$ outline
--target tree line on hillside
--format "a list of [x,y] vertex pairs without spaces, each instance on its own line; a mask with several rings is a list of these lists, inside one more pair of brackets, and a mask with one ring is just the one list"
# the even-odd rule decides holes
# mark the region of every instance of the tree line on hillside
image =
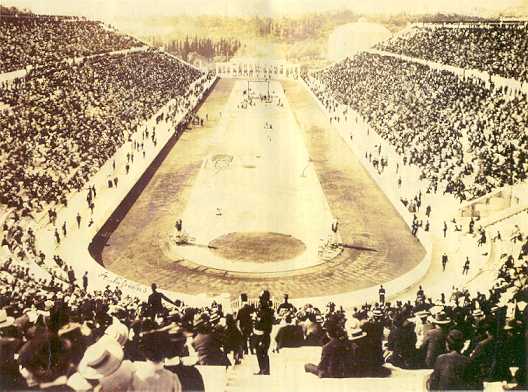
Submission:
[[0,15],[31,15],[33,14],[30,10],[26,9],[20,9],[16,7],[12,6],[8,7],[6,6],[0,5]]
[[163,45],[165,50],[176,55],[181,58],[188,60],[189,53],[196,53],[209,59],[212,59],[219,56],[225,58],[226,61],[233,57],[241,46],[240,40],[232,38],[223,38],[216,40],[208,38],[201,38],[197,37],[189,38],[188,36],[183,39],[174,39],[167,42]]
[[327,34],[336,27],[343,24],[361,21],[366,21],[383,24],[390,30],[394,32],[400,30],[409,23],[420,22],[434,22],[473,21],[482,20],[483,18],[453,14],[415,15],[402,14],[392,15],[370,15],[366,17],[349,10],[344,11],[308,14],[300,17],[264,18],[254,16],[253,21],[258,35],[263,36],[271,36],[280,40],[294,41],[319,38],[323,34]]

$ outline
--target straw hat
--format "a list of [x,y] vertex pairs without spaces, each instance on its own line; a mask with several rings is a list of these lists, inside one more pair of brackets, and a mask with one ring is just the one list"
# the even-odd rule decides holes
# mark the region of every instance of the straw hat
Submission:
[[430,320],[435,324],[440,325],[446,325],[450,323],[451,323],[451,319],[449,318],[445,312],[441,312],[437,314]]
[[349,341],[350,340],[356,340],[364,337],[367,335],[361,328],[357,328],[350,331]]
[[114,318],[114,322],[105,330],[105,335],[109,336],[119,343],[120,347],[124,347],[124,346],[128,340],[129,331],[127,326],[115,319]]
[[216,322],[220,321],[221,317],[220,313],[215,311],[210,315],[210,319],[209,321],[214,324],[214,323],[218,323]]
[[429,317],[432,314],[427,310],[422,310],[415,313],[415,315],[416,317],[421,319]]
[[81,324],[73,322],[71,322],[67,324],[60,328],[58,332],[59,336],[62,336],[67,334],[77,329],[81,330]]
[[0,312],[0,328],[3,328],[8,327],[14,324],[15,319],[12,317],[8,316],[6,311],[5,309],[1,309]]
[[196,327],[205,324],[209,322],[209,316],[205,313],[196,313],[193,320],[193,326]]
[[78,367],[79,372],[87,379],[97,380],[110,375],[116,371],[120,366],[124,356],[123,348],[113,339],[103,337],[98,341],[87,349]]

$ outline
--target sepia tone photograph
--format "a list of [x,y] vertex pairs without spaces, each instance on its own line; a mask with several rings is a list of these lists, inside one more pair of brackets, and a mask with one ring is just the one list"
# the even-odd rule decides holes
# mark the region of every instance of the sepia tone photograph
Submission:
[[207,392],[528,391],[528,0],[0,0],[0,391],[93,392]]

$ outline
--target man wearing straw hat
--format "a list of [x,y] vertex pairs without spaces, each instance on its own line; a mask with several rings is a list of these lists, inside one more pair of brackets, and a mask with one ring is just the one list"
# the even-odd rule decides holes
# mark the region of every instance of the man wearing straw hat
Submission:
[[446,314],[443,311],[436,314],[434,318],[432,318],[432,322],[436,327],[427,333],[419,350],[422,354],[424,358],[424,364],[426,368],[433,368],[437,357],[446,352],[445,344],[448,330],[451,320]]
[[129,361],[123,361],[124,353],[120,344],[114,339],[107,335],[98,340],[96,343],[88,347],[78,367],[79,373],[91,384],[95,386],[99,385],[102,391],[126,391],[130,388],[134,371],[133,364]]
[[369,320],[361,326],[362,330],[366,332],[365,345],[369,348],[365,353],[366,358],[365,359],[366,366],[373,371],[380,368],[383,363],[383,351],[382,346],[384,325],[383,324],[384,313],[381,309],[375,308],[372,312]]

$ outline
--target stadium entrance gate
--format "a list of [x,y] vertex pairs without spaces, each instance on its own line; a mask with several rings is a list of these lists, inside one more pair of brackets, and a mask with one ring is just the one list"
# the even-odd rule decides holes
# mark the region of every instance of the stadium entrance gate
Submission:
[[292,64],[284,60],[271,60],[247,58],[234,58],[230,62],[222,63],[216,63],[215,67],[217,75],[221,77],[233,78],[265,80],[274,79],[296,79],[300,76],[301,70],[301,66],[297,64]]

